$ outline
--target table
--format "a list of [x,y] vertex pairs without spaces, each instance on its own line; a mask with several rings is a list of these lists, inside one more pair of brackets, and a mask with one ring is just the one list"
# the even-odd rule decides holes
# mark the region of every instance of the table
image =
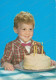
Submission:
[[51,70],[49,71],[35,72],[27,72],[16,69],[13,71],[4,70],[4,68],[0,67],[0,80],[56,80],[56,69]]

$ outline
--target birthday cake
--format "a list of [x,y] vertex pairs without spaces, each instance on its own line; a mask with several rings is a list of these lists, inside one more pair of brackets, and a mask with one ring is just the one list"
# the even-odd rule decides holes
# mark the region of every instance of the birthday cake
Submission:
[[47,56],[43,54],[44,55],[40,54],[36,54],[34,55],[33,53],[29,55],[25,55],[24,58],[24,69],[33,70],[38,70],[45,69],[49,69],[51,66],[51,61],[50,57]]

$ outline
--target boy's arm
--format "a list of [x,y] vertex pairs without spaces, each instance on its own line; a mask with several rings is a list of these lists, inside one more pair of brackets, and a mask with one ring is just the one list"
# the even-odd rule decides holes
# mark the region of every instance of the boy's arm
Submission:
[[3,57],[2,57],[1,61],[1,65],[3,65],[4,61],[5,62],[11,63],[13,54],[12,51],[12,43],[8,43],[5,48]]

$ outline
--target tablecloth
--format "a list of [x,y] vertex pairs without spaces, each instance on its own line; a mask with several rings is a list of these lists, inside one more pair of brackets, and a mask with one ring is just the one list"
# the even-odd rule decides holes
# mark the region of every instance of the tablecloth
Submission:
[[29,72],[23,71],[16,69],[13,71],[4,70],[4,68],[0,67],[0,80],[56,80],[56,69],[55,69],[48,71],[34,72]]

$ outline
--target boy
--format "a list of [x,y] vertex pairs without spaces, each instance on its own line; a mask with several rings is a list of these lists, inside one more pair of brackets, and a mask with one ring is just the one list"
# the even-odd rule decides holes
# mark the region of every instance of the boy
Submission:
[[[25,53],[27,55],[28,55],[34,52],[34,44],[35,42],[37,46],[37,50],[38,52],[36,53],[41,54],[42,47],[40,43],[32,40],[33,33],[35,22],[33,17],[30,13],[26,12],[21,12],[15,17],[14,22],[14,29],[15,33],[19,34],[18,35],[17,39],[8,43],[5,48],[4,55],[2,59],[1,60],[1,64],[3,68],[4,66],[5,70],[14,70],[14,65],[19,64],[21,61],[22,63],[22,61],[24,58]],[[52,61],[53,64],[56,62]],[[45,52],[44,53],[45,55]]]

